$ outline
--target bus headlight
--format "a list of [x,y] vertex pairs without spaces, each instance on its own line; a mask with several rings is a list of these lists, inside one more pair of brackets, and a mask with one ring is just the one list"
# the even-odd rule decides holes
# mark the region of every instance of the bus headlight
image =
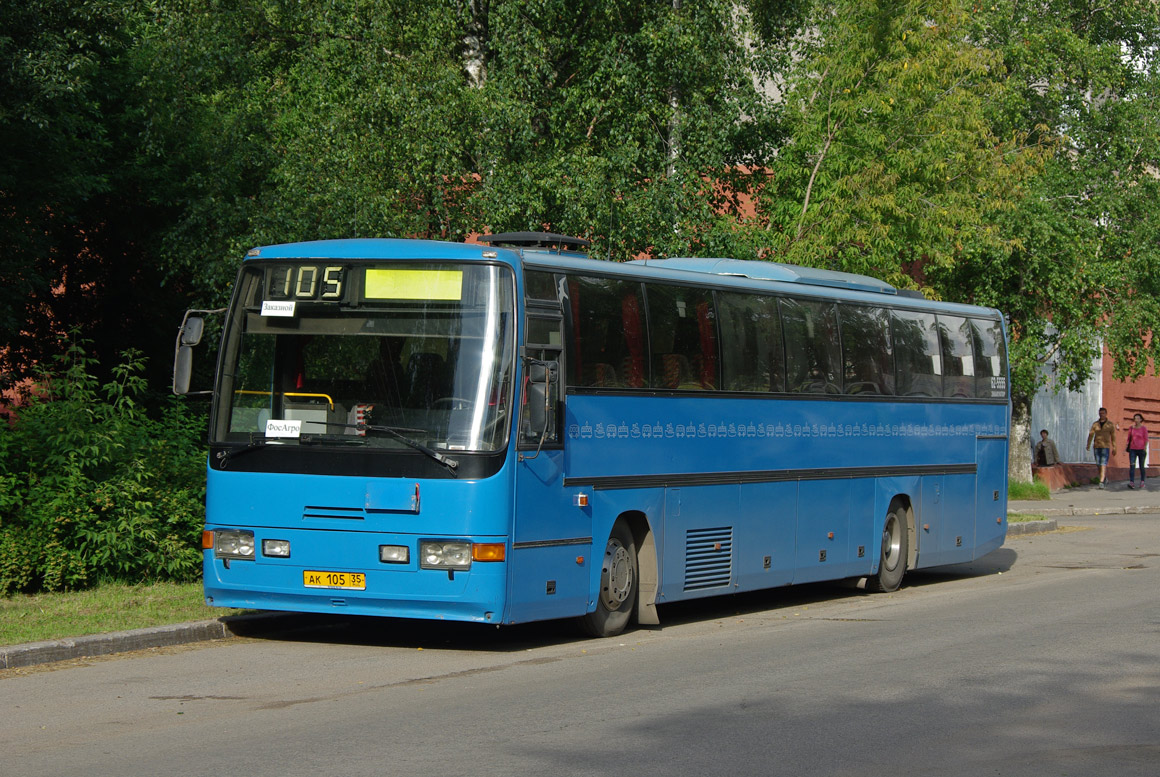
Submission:
[[215,530],[214,535],[214,546],[215,558],[222,559],[240,559],[253,560],[255,552],[254,532],[244,530]]
[[403,564],[409,563],[409,547],[401,545],[380,545],[379,548],[380,561],[384,563]]
[[290,558],[290,542],[287,540],[271,539],[263,539],[262,546],[263,555],[269,557],[286,558]]
[[472,562],[471,543],[454,541],[427,541],[420,543],[420,549],[421,567],[427,569],[465,570],[470,568]]

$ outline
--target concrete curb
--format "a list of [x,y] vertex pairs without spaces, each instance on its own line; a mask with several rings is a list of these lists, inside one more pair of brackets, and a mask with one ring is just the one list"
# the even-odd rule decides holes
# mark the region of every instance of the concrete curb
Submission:
[[1058,529],[1057,521],[1053,519],[1018,522],[1008,522],[1007,533],[1008,536],[1019,536],[1031,534],[1048,532]]
[[1091,507],[1082,507],[1068,506],[1060,508],[1035,508],[1010,510],[1008,513],[1018,515],[1029,514],[1042,515],[1047,517],[1092,516],[1115,515],[1160,514],[1160,506]]
[[25,667],[46,663],[81,658],[100,656],[129,651],[172,646],[241,636],[259,630],[266,632],[279,630],[278,623],[288,616],[281,613],[261,613],[252,615],[227,616],[218,619],[183,623],[10,646],[0,646],[0,669]]

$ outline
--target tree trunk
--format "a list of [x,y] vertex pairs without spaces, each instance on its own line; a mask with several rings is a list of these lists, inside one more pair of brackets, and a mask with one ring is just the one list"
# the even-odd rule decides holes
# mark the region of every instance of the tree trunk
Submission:
[[1029,397],[1014,396],[1012,406],[1012,417],[1009,444],[1009,480],[1013,482],[1031,482],[1032,478],[1031,467],[1031,440],[1030,431],[1031,403]]
[[470,18],[463,38],[462,63],[470,86],[477,89],[482,88],[487,79],[488,57],[488,19],[490,3],[486,0],[469,0],[467,7]]

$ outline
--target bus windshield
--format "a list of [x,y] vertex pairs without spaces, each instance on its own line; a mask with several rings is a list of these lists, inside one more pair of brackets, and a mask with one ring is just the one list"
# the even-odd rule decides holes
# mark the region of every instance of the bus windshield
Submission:
[[433,449],[473,452],[496,451],[506,446],[510,417],[514,355],[514,276],[508,268],[493,265],[438,263],[360,264],[308,261],[253,264],[244,268],[237,297],[227,325],[213,437],[216,442],[255,442],[258,438],[290,444],[311,442],[405,450],[412,441]]

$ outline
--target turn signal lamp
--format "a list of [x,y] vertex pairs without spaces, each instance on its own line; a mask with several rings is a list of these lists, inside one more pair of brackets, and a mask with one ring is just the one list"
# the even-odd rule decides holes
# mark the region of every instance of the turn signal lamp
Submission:
[[505,545],[502,543],[477,543],[472,546],[472,557],[474,561],[481,562],[500,562],[505,560]]
[[203,530],[201,537],[201,549],[206,550],[213,549],[214,545],[214,532],[210,530]]

